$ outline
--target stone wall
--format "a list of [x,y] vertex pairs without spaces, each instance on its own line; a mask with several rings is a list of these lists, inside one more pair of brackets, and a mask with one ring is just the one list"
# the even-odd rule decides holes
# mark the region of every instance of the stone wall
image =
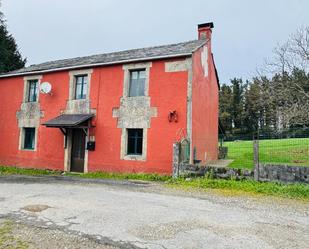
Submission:
[[254,179],[254,172],[251,170],[247,170],[231,168],[221,167],[217,167],[203,166],[191,164],[184,163],[180,163],[178,164],[174,164],[174,176],[177,177],[177,176],[182,177],[203,176],[208,176],[209,178],[222,179],[228,179],[226,180],[234,179],[239,180],[246,179],[250,179],[250,180]]
[[254,180],[264,182],[271,182],[294,183],[304,183],[309,184],[309,167],[303,166],[273,165],[275,164],[259,164],[259,167],[256,166],[254,170],[239,169],[223,167],[215,167],[205,166],[183,163],[174,163],[173,166],[174,177],[185,177],[206,176],[217,179],[234,179],[238,180],[245,179]]
[[255,166],[255,178],[260,181],[272,181],[276,182],[293,183],[309,183],[309,167],[303,166],[290,166],[286,165],[268,164],[261,164],[260,162],[259,167]]
[[254,172],[251,170],[245,170],[229,168],[221,167],[213,167],[197,164],[192,164],[186,163],[181,161],[180,151],[181,147],[180,143],[173,143],[173,165],[172,163],[173,171],[173,177],[180,177],[203,176],[209,176],[210,178],[227,179],[254,179]]
[[273,164],[269,164],[255,163],[254,170],[239,169],[224,167],[218,167],[208,166],[196,164],[191,164],[185,163],[180,161],[180,146],[178,142],[173,145],[173,177],[184,177],[205,176],[209,176],[210,178],[225,179],[237,179],[235,180],[247,179],[265,182],[271,182],[294,183],[309,183],[309,167],[303,166],[294,166]]
[[237,169],[233,168],[221,167],[215,167],[205,166],[183,163],[173,163],[174,171],[174,177],[184,177],[205,176],[209,176],[210,178],[221,179],[234,179],[238,180],[245,179],[255,179],[256,181],[267,182],[297,183],[305,183],[309,184],[309,167],[303,166],[273,165],[275,164],[261,164],[253,170]]

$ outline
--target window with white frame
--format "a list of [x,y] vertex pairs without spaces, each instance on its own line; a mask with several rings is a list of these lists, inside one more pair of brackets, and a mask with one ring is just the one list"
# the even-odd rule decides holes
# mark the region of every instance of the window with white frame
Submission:
[[35,128],[31,127],[26,127],[28,128],[23,128],[22,132],[24,133],[22,135],[23,137],[22,149],[27,150],[34,150],[35,148]]
[[144,96],[145,96],[145,90],[146,74],[146,70],[144,69],[139,69],[137,70],[130,70],[130,74],[129,91],[129,97]]
[[37,102],[38,100],[38,80],[34,79],[36,80],[28,80],[27,89],[27,96],[26,101],[29,102]]
[[87,98],[88,82],[88,76],[86,75],[76,75],[75,78],[75,99],[85,99]]
[[127,129],[127,155],[142,155],[143,153],[143,129]]

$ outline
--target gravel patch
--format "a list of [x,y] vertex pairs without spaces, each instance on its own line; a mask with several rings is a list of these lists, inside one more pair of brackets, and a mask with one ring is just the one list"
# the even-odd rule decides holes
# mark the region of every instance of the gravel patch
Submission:
[[4,226],[8,226],[5,232],[5,236],[0,237],[0,249],[4,248],[33,249],[84,249],[88,248],[97,249],[118,249],[119,247],[99,243],[96,241],[87,237],[70,234],[60,230],[54,230],[32,226],[30,226],[5,219],[0,219],[0,231]]

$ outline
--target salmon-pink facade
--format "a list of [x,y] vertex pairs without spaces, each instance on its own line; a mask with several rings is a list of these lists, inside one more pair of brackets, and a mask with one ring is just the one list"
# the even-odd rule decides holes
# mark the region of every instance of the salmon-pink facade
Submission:
[[[110,172],[138,172],[168,174],[172,174],[173,143],[186,138],[190,143],[190,159],[205,161],[217,159],[218,131],[218,82],[211,50],[211,29],[208,27],[205,42],[189,54],[177,54],[152,58],[144,58],[99,65],[81,65],[80,67],[62,68],[4,75],[0,77],[0,165],[69,171],[73,171],[71,166],[74,145],[75,141],[69,130],[80,129],[85,133],[85,139],[82,143],[95,142],[95,148],[91,149],[83,148],[83,172],[103,171]],[[52,127],[44,124],[60,115],[86,114],[87,112],[94,115],[86,121],[89,126],[64,127]],[[130,73],[132,69],[146,69],[145,92],[142,96],[131,97],[127,95],[127,84],[131,84]],[[53,86],[50,94],[39,93],[35,104],[26,103],[25,98],[28,92],[28,84],[34,77],[39,83],[48,82]],[[76,86],[74,75],[88,75],[87,82],[88,92],[85,100],[76,101],[71,99],[72,91],[72,84]],[[138,155],[128,156],[128,133],[129,129],[140,129],[142,133],[142,153]],[[34,127],[35,131],[33,138],[34,148],[24,150],[23,145],[28,138],[23,132],[26,127]]]

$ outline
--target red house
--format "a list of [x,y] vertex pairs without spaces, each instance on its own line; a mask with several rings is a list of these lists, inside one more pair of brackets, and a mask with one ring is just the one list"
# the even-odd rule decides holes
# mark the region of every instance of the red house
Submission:
[[28,67],[0,75],[0,165],[35,168],[40,168],[79,172],[98,171],[121,172],[153,172],[163,174],[172,174],[173,143],[185,139],[189,142],[189,157],[191,162],[196,159],[204,162],[217,159],[218,131],[218,96],[219,84],[211,49],[211,39],[213,23],[198,24],[198,39],[189,42],[117,52],[48,62]]

